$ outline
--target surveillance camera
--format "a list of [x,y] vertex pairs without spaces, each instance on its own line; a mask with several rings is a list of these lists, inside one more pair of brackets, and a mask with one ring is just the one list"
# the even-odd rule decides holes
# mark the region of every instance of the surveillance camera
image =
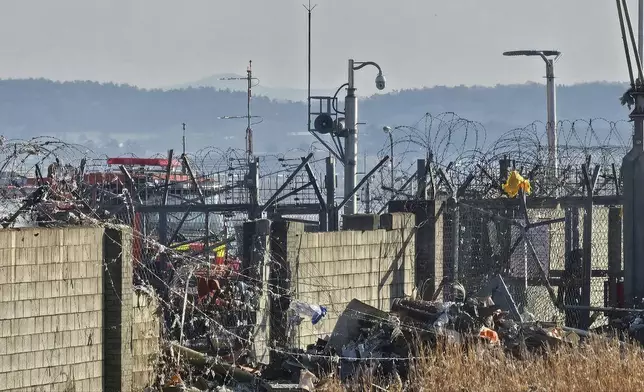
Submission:
[[384,126],[383,129],[384,132],[387,133],[391,132],[391,127],[387,126]]
[[375,82],[377,89],[382,90],[385,88],[386,84],[386,80],[382,73],[379,73],[376,78],[375,81]]

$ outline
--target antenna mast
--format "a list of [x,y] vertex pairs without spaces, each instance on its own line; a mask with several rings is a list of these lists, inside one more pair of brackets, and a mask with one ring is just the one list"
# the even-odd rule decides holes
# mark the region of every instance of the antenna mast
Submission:
[[250,162],[253,156],[253,148],[251,120],[251,108],[252,86],[252,60],[249,60],[249,64],[247,70],[247,117],[246,142],[246,149],[247,161]]
[[311,1],[309,0],[308,3],[308,7],[303,4],[308,13],[308,94],[307,98],[308,106],[308,130],[311,130],[311,68],[311,61],[312,63],[311,54],[311,31],[312,11],[317,5],[311,6]]
[[[247,83],[247,113],[243,116],[222,116],[217,119],[239,119],[243,118],[247,120],[247,126],[245,136],[245,146],[247,162],[251,163],[253,160],[253,144],[252,125],[258,124],[262,122],[261,116],[255,116],[251,114],[251,110],[252,88],[257,86],[259,83],[259,79],[252,76],[252,60],[250,60],[247,69],[247,76],[242,78],[242,77],[236,78],[238,77],[222,78],[218,80],[245,80]],[[251,121],[255,118],[260,119],[256,123]]]

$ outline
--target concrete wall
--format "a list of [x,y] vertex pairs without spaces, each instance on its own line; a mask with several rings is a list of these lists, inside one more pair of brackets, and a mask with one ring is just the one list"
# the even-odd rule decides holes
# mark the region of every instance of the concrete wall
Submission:
[[134,339],[122,339],[138,329],[133,327],[150,320],[136,314],[133,307],[131,252],[131,237],[127,231],[85,227],[69,228],[36,228],[9,230],[0,230],[0,390],[29,390],[38,391],[61,390],[92,391],[130,390],[138,385],[132,385],[132,350],[154,346],[154,340],[135,331]]
[[444,257],[451,254],[451,248],[444,252],[444,220],[446,205],[446,201],[440,198],[433,200],[398,200],[389,202],[388,207],[389,213],[405,213],[412,212],[415,216],[416,235],[415,248],[416,262],[415,277],[420,296],[428,301],[440,284],[444,276],[449,274],[451,270],[443,268],[450,257]]
[[262,281],[259,302],[255,304],[257,311],[248,323],[255,326],[252,335],[253,345],[251,351],[257,363],[270,364],[270,341],[271,326],[277,321],[270,317],[271,299],[269,284],[271,284],[270,252],[271,234],[271,221],[262,219],[244,223],[243,256],[243,273],[255,284]]
[[383,310],[389,310],[392,299],[411,293],[414,287],[415,263],[415,218],[413,214],[396,213],[383,215],[381,221],[382,229],[361,231],[346,231],[323,233],[306,233],[302,224],[294,223],[283,223],[286,233],[284,244],[272,246],[278,246],[277,253],[283,252],[286,263],[290,269],[291,289],[299,300],[326,306],[328,310],[327,318],[315,326],[311,326],[310,321],[304,321],[290,341],[300,347],[314,342],[332,331],[339,316],[349,302],[355,298]]
[[160,333],[161,329],[160,320],[160,305],[156,297],[152,297],[146,293],[138,292],[140,293],[133,293],[133,308],[132,351],[133,358],[132,365],[132,389],[136,391],[142,390],[147,386],[154,384],[156,374],[155,369],[161,348],[160,345]]

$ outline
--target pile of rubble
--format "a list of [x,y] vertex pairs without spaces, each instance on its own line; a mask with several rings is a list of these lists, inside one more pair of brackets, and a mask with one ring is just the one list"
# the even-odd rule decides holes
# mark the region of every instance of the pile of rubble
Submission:
[[404,380],[409,372],[410,359],[418,356],[423,346],[433,348],[441,341],[457,344],[482,344],[503,349],[510,354],[521,358],[528,353],[543,352],[563,345],[573,346],[590,335],[586,332],[560,326],[550,323],[516,321],[509,317],[509,313],[493,303],[490,298],[481,299],[469,298],[462,301],[426,301],[402,298],[394,300],[391,312],[387,313],[380,311],[357,300],[351,302],[340,318],[333,333],[327,338],[301,352],[297,361],[284,360],[283,365],[287,373],[298,375],[301,367],[319,376],[323,375],[320,370],[328,371],[333,370],[343,382],[356,375],[358,369],[366,370],[375,375]]
[[[519,315],[500,277],[494,284],[491,294],[483,297],[466,297],[462,286],[452,286],[455,292],[448,296],[448,301],[434,299],[427,301],[410,298],[400,298],[393,301],[390,312],[384,312],[355,299],[351,301],[339,318],[332,333],[303,350],[291,348],[273,349],[271,356],[271,365],[262,367],[253,364],[241,351],[242,343],[226,355],[209,339],[210,343],[198,345],[195,340],[182,343],[174,342],[167,346],[172,356],[182,356],[188,365],[166,383],[165,391],[186,388],[197,390],[211,390],[224,387],[257,390],[312,390],[314,381],[330,374],[337,374],[343,382],[347,382],[360,371],[366,371],[375,375],[405,380],[408,376],[412,359],[420,354],[419,349],[424,346],[433,348],[440,341],[458,344],[482,344],[502,350],[521,359],[526,353],[542,352],[562,346],[575,346],[591,335],[587,332],[550,323],[527,320],[527,315]],[[303,322],[319,322],[319,314]]]

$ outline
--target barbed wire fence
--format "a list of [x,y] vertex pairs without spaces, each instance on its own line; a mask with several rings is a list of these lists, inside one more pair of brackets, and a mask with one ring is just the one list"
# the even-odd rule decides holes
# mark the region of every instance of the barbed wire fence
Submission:
[[[396,164],[394,177],[402,179],[398,183],[403,189],[396,198],[403,200],[417,195],[416,180],[407,184],[403,181],[416,171],[416,158],[425,156],[433,170],[428,173],[436,187],[432,196],[448,203],[443,215],[442,234],[444,270],[456,274],[451,278],[463,282],[474,291],[496,274],[501,274],[506,280],[521,307],[541,320],[557,319],[586,329],[590,326],[579,311],[564,310],[565,306],[614,306],[616,293],[608,293],[607,280],[619,280],[610,263],[620,263],[622,257],[620,204],[621,162],[628,150],[632,127],[630,122],[601,119],[566,121],[558,123],[558,175],[555,181],[547,177],[550,170],[545,124],[540,122],[512,130],[489,143],[489,134],[481,124],[463,119],[451,113],[434,117],[428,114],[412,126],[396,127],[397,137],[394,143]],[[516,170],[531,181],[531,194],[525,203],[508,197],[502,188],[511,170]],[[593,314],[589,321],[594,327],[606,320]],[[379,155],[387,154],[391,146],[384,145]],[[459,192],[459,198],[453,205],[448,202]],[[454,206],[459,211],[455,222],[453,213]],[[449,255],[457,252],[456,259]]]
[[[442,232],[444,271],[474,292],[495,275],[504,276],[521,307],[540,319],[564,318],[567,323],[580,324],[580,313],[561,309],[562,302],[583,305],[578,283],[566,286],[566,274],[576,274],[573,258],[590,246],[592,268],[589,305],[605,305],[604,281],[609,267],[612,234],[618,202],[612,199],[601,205],[592,205],[592,222],[588,225],[583,179],[594,174],[591,165],[597,165],[596,184],[589,192],[595,196],[619,196],[621,160],[627,150],[631,124],[600,119],[560,122],[559,127],[559,176],[554,186],[546,180],[548,156],[544,124],[538,122],[508,132],[490,143],[484,125],[446,113],[436,116],[428,114],[412,125],[396,127],[394,166],[385,166],[375,174],[368,201],[374,211],[383,211],[391,200],[418,200],[418,182],[413,180],[418,158],[426,159],[434,185],[431,197],[447,201],[459,187],[463,189],[454,205],[460,210],[456,221],[451,208],[445,208]],[[216,354],[231,364],[249,365],[249,350],[263,293],[275,298],[290,298],[296,294],[260,280],[243,267],[241,224],[250,218],[247,212],[233,210],[209,213],[185,211],[168,212],[166,225],[173,241],[161,240],[159,212],[147,212],[137,216],[135,204],[158,205],[163,194],[163,168],[148,171],[135,183],[128,183],[127,177],[137,173],[133,167],[127,173],[85,147],[46,137],[24,140],[3,140],[0,147],[2,226],[62,226],[72,224],[113,225],[125,223],[133,228],[137,288],[154,294],[167,310],[162,339],[212,348],[213,340],[204,336],[216,336]],[[195,178],[179,177],[171,181],[176,186],[169,192],[167,205],[194,205],[195,192],[193,181],[214,185],[202,203],[236,206],[250,203],[247,162],[243,151],[208,147],[187,156]],[[293,150],[286,153],[260,157],[259,190],[262,200],[272,198],[310,151]],[[533,198],[558,198],[579,201],[563,205],[523,204],[504,195],[501,185],[510,170],[515,169],[531,181]],[[317,203],[317,194],[307,185],[312,181],[305,171],[299,172],[283,192],[289,194],[276,204],[299,206]],[[227,244],[224,262],[214,267],[204,256],[223,243]],[[208,250],[179,251],[175,244],[188,245],[212,235]],[[304,353],[268,343],[268,349],[299,361]],[[314,177],[325,178],[324,158],[309,160]],[[309,271],[307,277],[330,291],[333,287],[319,272]],[[218,298],[205,299],[200,294],[213,280],[217,282]],[[167,358],[163,376],[170,377],[178,365],[175,358]],[[317,215],[284,214],[304,220],[317,220]],[[590,244],[583,240],[586,229],[593,230]],[[564,301],[552,297],[551,287],[560,287],[553,294],[565,297]],[[384,145],[378,156],[387,155],[391,146]],[[389,170],[394,170],[395,181],[392,193]],[[170,271],[159,267],[160,261],[170,265]],[[457,245],[457,258],[448,255]],[[525,225],[546,222],[526,230]],[[601,324],[601,318],[593,318],[594,325]],[[367,201],[365,194],[361,200],[362,208]],[[324,180],[319,185],[324,192]]]

